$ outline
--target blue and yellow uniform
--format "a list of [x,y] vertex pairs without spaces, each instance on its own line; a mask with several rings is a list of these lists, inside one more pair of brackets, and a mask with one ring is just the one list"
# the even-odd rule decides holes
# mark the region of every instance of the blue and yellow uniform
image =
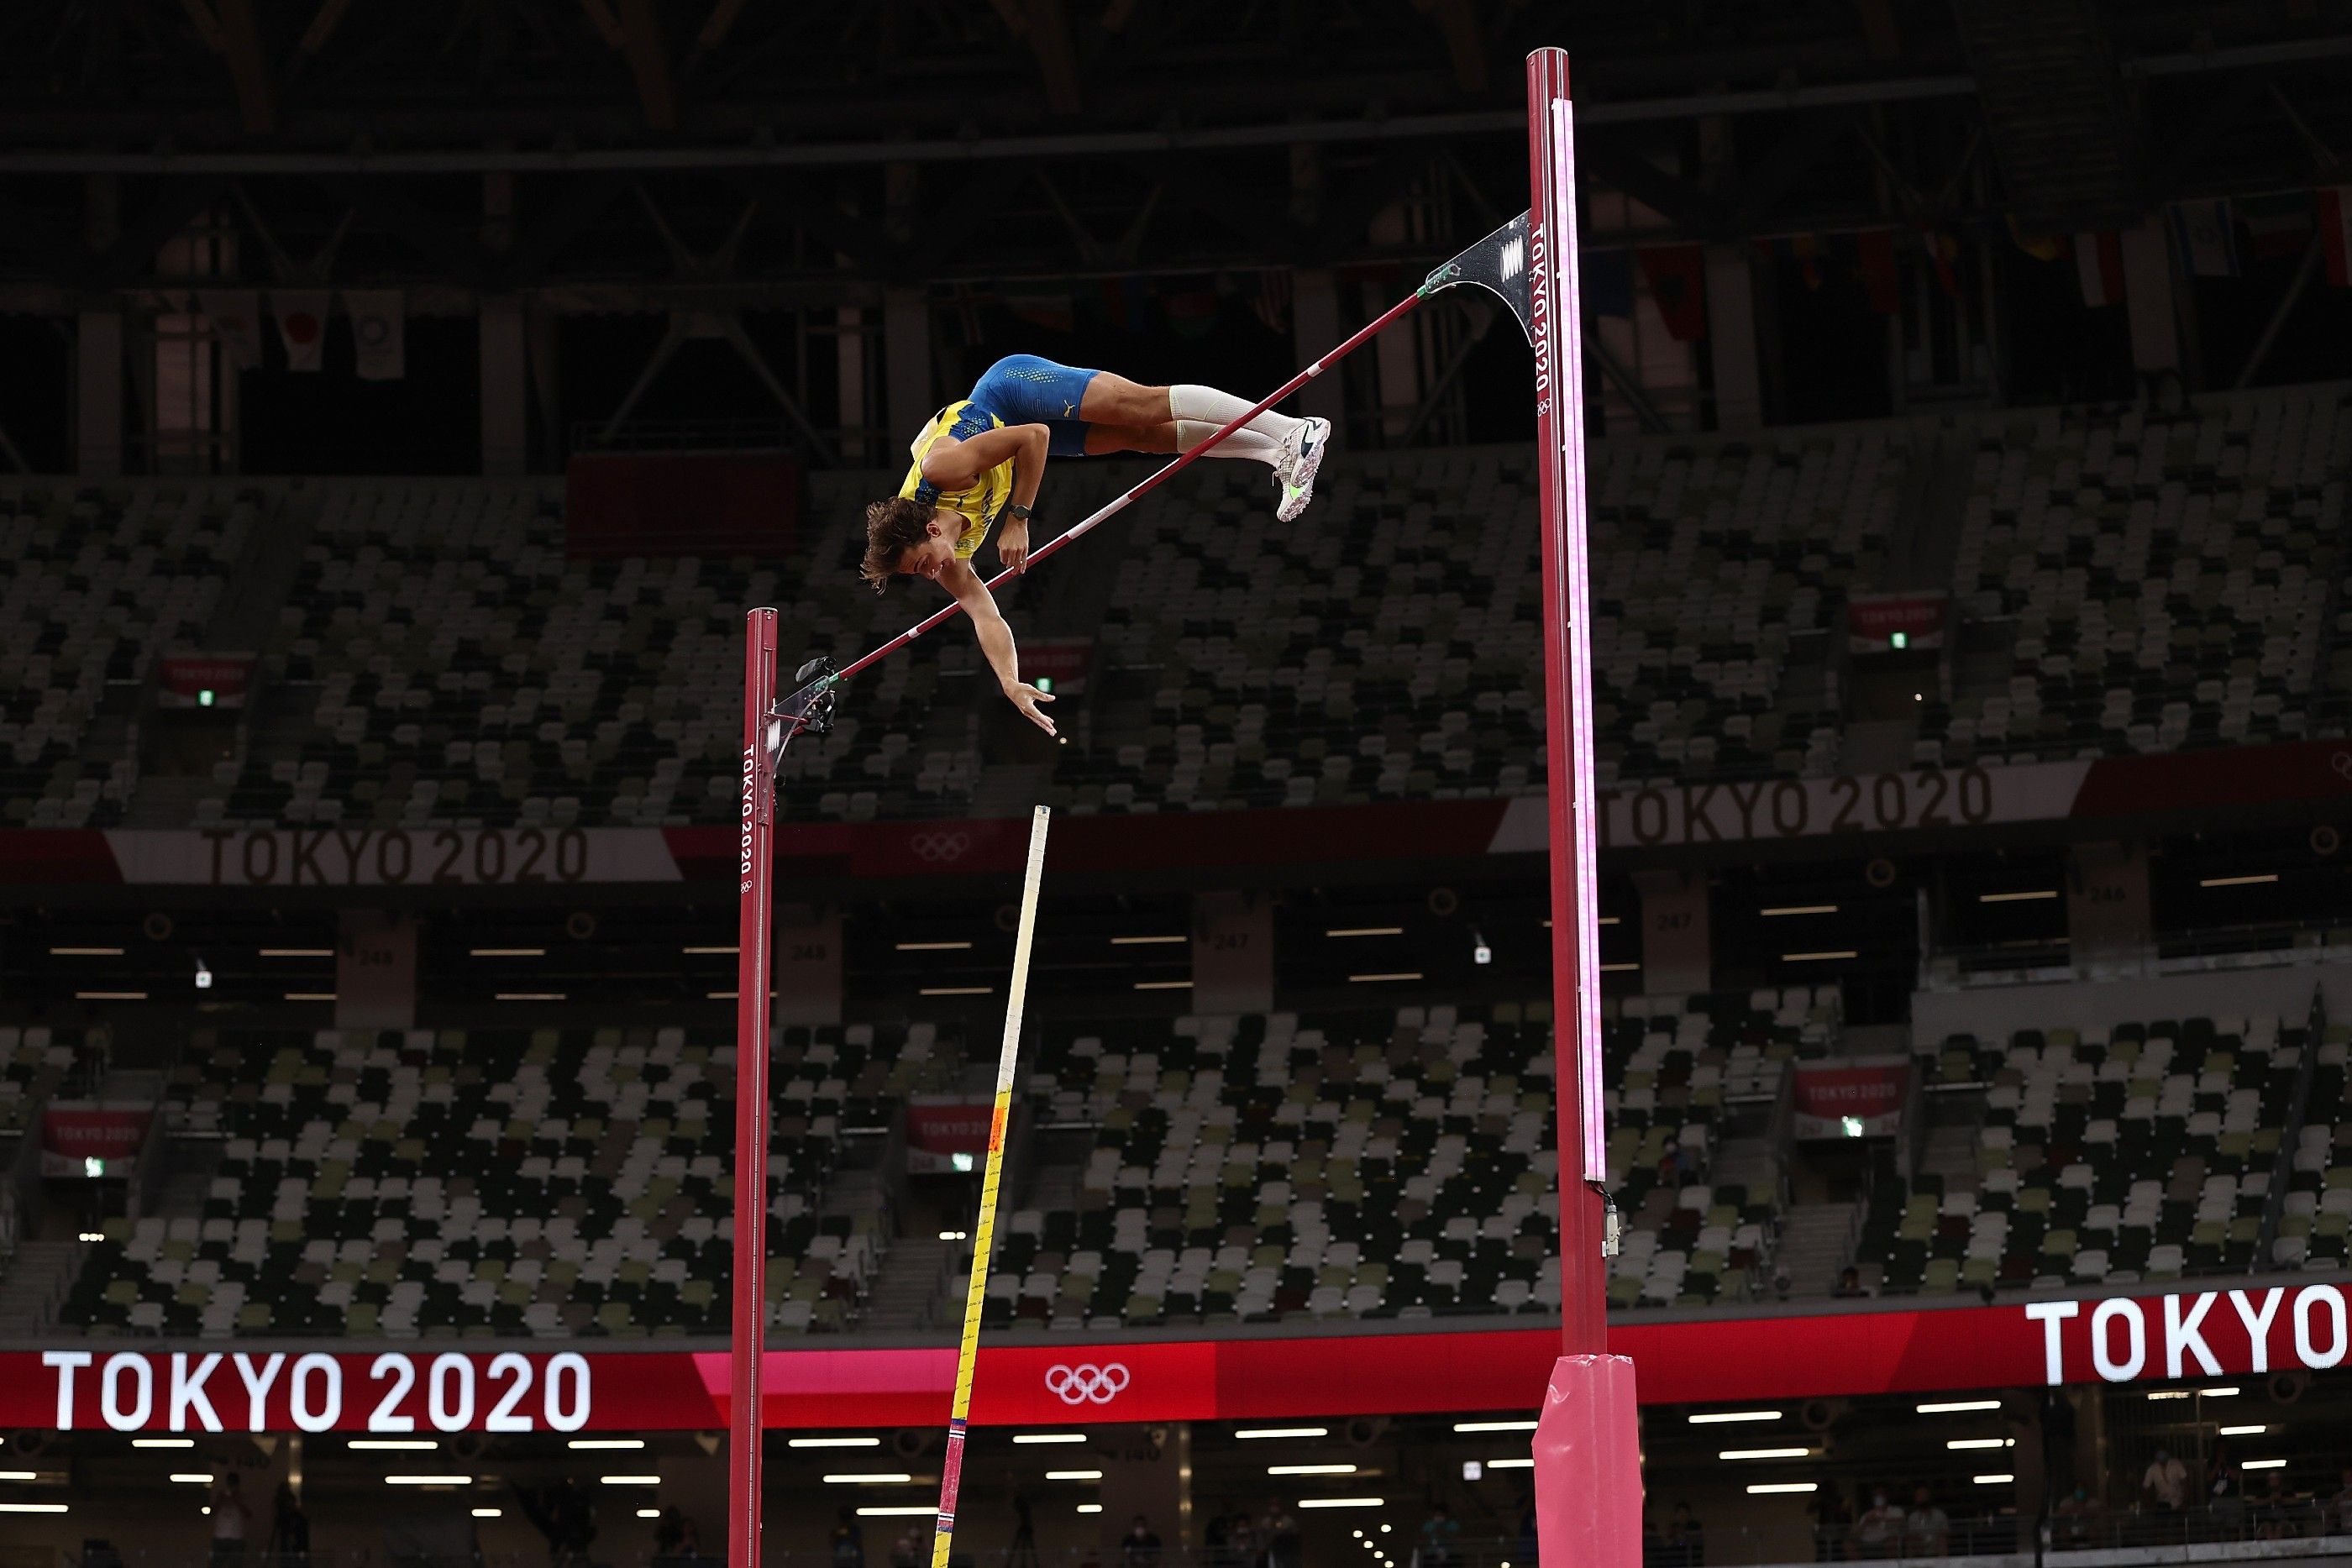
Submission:
[[943,437],[962,440],[1001,425],[1003,422],[969,399],[947,405],[922,429],[909,448],[913,461],[898,495],[960,514],[965,522],[953,548],[956,558],[969,559],[973,556],[1007,503],[1012,491],[1013,465],[1010,458],[985,471],[971,485],[949,492],[922,477],[921,466],[933,444]]
[[1013,355],[998,361],[978,380],[970,397],[947,405],[928,423],[910,445],[911,465],[898,495],[957,513],[966,520],[953,550],[960,559],[972,557],[1010,499],[1013,465],[1009,458],[986,471],[969,486],[948,492],[922,477],[921,465],[935,443],[943,438],[961,440],[1009,424],[1043,423],[1050,428],[1049,452],[1055,456],[1083,455],[1087,423],[1076,416],[1087,387],[1098,371],[1064,366],[1034,355]]

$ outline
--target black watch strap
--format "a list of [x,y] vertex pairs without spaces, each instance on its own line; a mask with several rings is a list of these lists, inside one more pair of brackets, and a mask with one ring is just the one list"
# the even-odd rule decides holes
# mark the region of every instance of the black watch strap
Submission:
[[1007,509],[1010,516],[1024,521],[1029,521],[1034,516],[1033,508],[1018,504],[1013,504]]

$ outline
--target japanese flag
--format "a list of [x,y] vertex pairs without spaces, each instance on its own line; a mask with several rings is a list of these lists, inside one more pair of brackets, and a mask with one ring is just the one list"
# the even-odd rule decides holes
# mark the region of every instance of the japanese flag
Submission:
[[322,369],[324,329],[331,307],[331,292],[326,289],[279,289],[270,290],[271,305],[290,371],[314,372]]

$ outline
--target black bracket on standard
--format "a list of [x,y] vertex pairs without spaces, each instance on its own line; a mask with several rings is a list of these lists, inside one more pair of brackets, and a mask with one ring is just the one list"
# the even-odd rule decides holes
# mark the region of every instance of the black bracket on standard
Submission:
[[801,685],[792,695],[777,701],[770,710],[766,734],[767,760],[772,772],[778,767],[789,741],[803,734],[824,736],[832,728],[839,681],[835,667],[828,657],[819,656],[806,661],[793,676]]
[[1484,287],[1503,300],[1532,343],[1533,301],[1528,248],[1530,214],[1523,212],[1429,274],[1418,293],[1425,296],[1465,284]]

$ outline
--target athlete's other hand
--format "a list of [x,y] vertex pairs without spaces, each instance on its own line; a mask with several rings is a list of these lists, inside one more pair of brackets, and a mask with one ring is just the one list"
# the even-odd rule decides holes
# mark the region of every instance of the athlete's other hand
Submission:
[[1052,695],[1027,683],[1014,682],[1003,685],[1004,695],[1024,715],[1049,737],[1057,733],[1054,720],[1040,709],[1039,704],[1050,704],[1055,700]]
[[997,540],[997,553],[1003,567],[1017,573],[1024,570],[1030,554],[1029,529],[1026,521],[1008,517],[1001,527]]

